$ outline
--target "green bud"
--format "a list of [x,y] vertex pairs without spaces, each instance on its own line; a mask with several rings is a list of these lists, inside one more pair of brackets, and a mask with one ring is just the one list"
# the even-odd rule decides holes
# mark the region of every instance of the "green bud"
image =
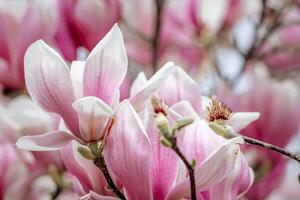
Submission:
[[97,143],[96,142],[94,143],[89,144],[89,149],[90,147],[91,153],[95,156],[97,156],[101,154],[101,151]]
[[172,131],[173,135],[176,131],[178,131],[187,126],[193,123],[194,121],[194,119],[190,118],[182,118],[178,120],[173,124]]
[[82,156],[88,160],[94,160],[94,155],[87,149],[81,146],[80,145],[77,149],[77,150]]
[[168,138],[170,134],[168,124],[168,120],[165,115],[162,114],[162,113],[158,113],[160,114],[157,114],[156,121],[157,128],[159,129],[161,134],[165,137]]
[[225,128],[227,127],[218,123],[213,122],[209,122],[209,127],[217,134],[227,139],[230,139],[236,136],[236,135],[231,132],[228,128]]
[[166,147],[172,148],[171,147],[173,146],[171,142],[166,138],[165,137],[161,137],[160,140],[161,143]]
[[196,166],[196,161],[197,160],[193,159],[191,164],[193,168]]

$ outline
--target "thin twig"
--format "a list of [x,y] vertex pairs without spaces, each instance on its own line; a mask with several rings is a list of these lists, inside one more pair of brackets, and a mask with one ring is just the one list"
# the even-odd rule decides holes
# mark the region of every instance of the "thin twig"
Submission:
[[191,192],[191,199],[193,200],[197,200],[196,191],[195,181],[194,168],[187,160],[176,144],[176,139],[173,143],[172,141],[172,147],[171,147],[180,158],[183,162],[187,169],[189,173],[190,184]]
[[104,177],[105,178],[108,185],[114,194],[119,198],[123,200],[126,200],[126,198],[119,190],[114,183],[113,179],[111,177],[106,165],[103,155],[95,157],[94,162],[94,163],[101,171]]
[[154,34],[152,40],[152,61],[153,73],[156,71],[157,67],[158,58],[159,48],[159,38],[160,34],[161,26],[162,19],[161,18],[163,10],[164,4],[165,4],[165,0],[155,0],[156,16],[155,23],[155,27]]
[[293,153],[285,149],[272,144],[261,141],[247,136],[242,136],[244,140],[246,143],[258,146],[260,146],[267,149],[271,150],[286,156],[297,161],[299,164],[300,162],[300,156]]
[[258,23],[255,24],[255,31],[253,41],[249,49],[248,50],[243,56],[244,57],[241,69],[237,75],[231,79],[230,84],[232,86],[238,81],[241,76],[241,75],[245,70],[248,62],[252,57],[256,49],[256,44],[258,39],[259,33],[259,31],[262,26],[266,16],[267,3],[266,0],[261,0],[262,7],[261,12]]

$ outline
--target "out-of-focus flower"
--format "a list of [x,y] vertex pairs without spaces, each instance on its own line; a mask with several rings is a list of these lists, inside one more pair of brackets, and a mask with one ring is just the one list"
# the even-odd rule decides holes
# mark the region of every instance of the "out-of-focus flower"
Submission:
[[[14,144],[21,136],[32,135],[37,135],[57,128],[59,120],[58,118],[50,115],[44,111],[37,105],[27,96],[20,96],[3,105],[0,108],[0,141],[8,141]],[[39,169],[45,172],[47,172],[49,164],[53,164],[60,169],[64,168],[63,164],[61,160],[58,152],[32,152],[34,159],[33,161],[29,161],[28,165],[31,165],[36,171]]]
[[[278,82],[269,78],[253,75],[248,79],[249,87],[246,89],[238,92],[236,91],[227,91],[226,89],[222,88],[220,93],[225,96],[223,99],[233,110],[240,111],[258,111],[261,113],[261,117],[255,122],[241,132],[246,135],[281,147],[285,147],[297,132],[299,124],[299,110],[296,109],[299,99],[297,89],[293,82],[289,81],[283,82]],[[286,160],[279,155],[266,150],[249,147],[246,152],[248,152],[251,164],[255,171],[256,177],[255,183],[247,195],[250,199],[262,199],[267,197],[274,188],[276,188],[281,180],[285,170]]]
[[[184,66],[188,69],[196,71],[200,64],[207,59],[211,59],[208,55],[213,42],[218,40],[220,36],[224,38],[227,32],[237,20],[241,11],[241,4],[240,0],[208,1],[188,0],[186,1],[173,1],[165,2],[161,18],[160,31],[158,37],[158,63],[163,63],[167,60],[172,60]],[[155,1],[148,0],[143,2],[135,1],[125,2],[122,6],[122,19],[125,21],[124,26],[126,42],[126,46],[128,50],[128,54],[131,59],[144,67],[152,64],[153,54],[153,39],[155,35]],[[210,16],[213,11],[214,16]]]
[[29,185],[27,185],[29,178],[28,170],[26,166],[22,161],[20,154],[12,143],[8,142],[1,142],[0,147],[0,175],[1,173],[0,180],[0,198],[5,200],[14,199],[23,199],[27,192]]
[[44,1],[33,0],[31,1],[1,1],[0,6],[0,24],[1,22],[0,35],[0,82],[4,87],[13,89],[22,87],[24,83],[23,58],[27,47],[36,40],[41,38],[52,43],[54,38],[53,39],[56,29],[56,16],[55,1]]
[[57,41],[57,45],[62,51],[68,53],[68,59],[70,60],[74,59],[75,54],[77,46],[83,46],[89,50],[92,50],[96,44],[100,41],[116,22],[118,22],[120,15],[120,9],[119,0],[67,0],[65,1],[59,1],[60,15],[61,19],[59,23],[59,28],[58,32],[56,36]]

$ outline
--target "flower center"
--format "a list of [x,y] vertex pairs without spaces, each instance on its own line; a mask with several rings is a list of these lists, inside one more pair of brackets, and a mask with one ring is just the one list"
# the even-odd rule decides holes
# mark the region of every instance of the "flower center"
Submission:
[[213,95],[211,99],[210,106],[207,107],[208,112],[207,119],[208,122],[212,122],[216,120],[226,120],[230,119],[233,114],[232,110],[226,105],[222,102],[221,102]]

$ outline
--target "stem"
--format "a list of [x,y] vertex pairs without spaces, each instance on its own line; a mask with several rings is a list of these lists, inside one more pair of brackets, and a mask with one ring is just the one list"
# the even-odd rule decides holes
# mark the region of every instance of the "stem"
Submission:
[[51,198],[53,200],[54,200],[59,196],[63,189],[64,188],[59,187],[61,186],[56,185],[56,188],[54,192],[52,193]]
[[272,144],[261,141],[247,136],[242,136],[244,140],[246,143],[258,146],[260,146],[264,148],[269,149],[269,150],[277,152],[290,158],[296,160],[299,164],[300,162],[300,156],[290,152],[287,150]]
[[190,181],[191,195],[191,199],[193,200],[197,200],[196,191],[195,181],[194,170],[193,166],[189,163],[176,144],[176,140],[175,142],[172,142],[172,147],[171,147],[184,163],[187,169],[188,169]]
[[101,171],[106,180],[108,185],[112,190],[113,193],[119,198],[123,200],[126,200],[126,198],[118,189],[114,183],[114,182],[111,177],[107,168],[103,155],[102,155],[95,157],[94,162],[94,163]]
[[159,38],[161,27],[161,23],[162,21],[161,16],[163,8],[165,1],[166,0],[155,0],[156,16],[155,27],[154,34],[152,40],[152,61],[153,73],[156,71],[157,67],[158,58],[159,46]]

